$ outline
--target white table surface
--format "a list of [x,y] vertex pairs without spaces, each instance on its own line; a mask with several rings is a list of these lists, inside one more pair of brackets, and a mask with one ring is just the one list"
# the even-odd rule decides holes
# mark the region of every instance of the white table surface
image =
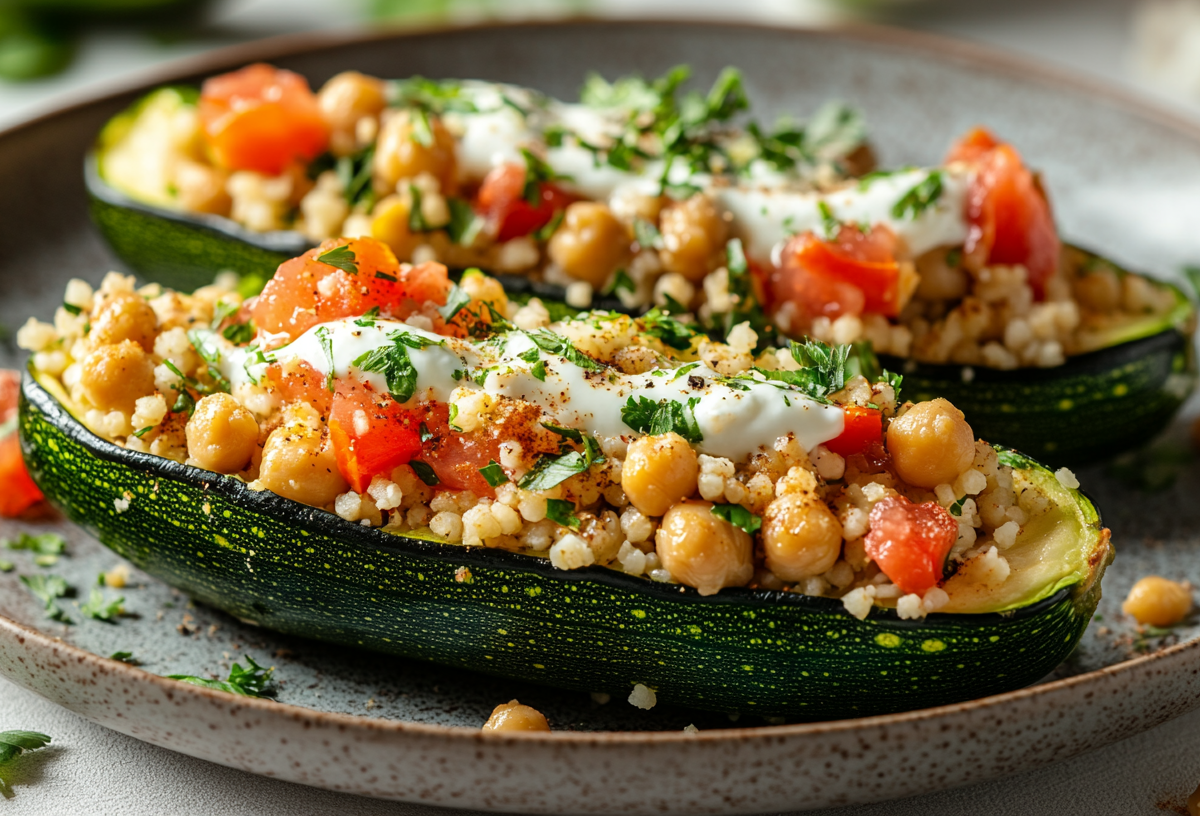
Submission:
[[[337,813],[341,816],[455,816],[453,811],[336,794],[251,775],[154,747],[93,724],[0,679],[0,729],[38,730],[54,736],[52,747],[23,756],[4,769],[14,794],[0,805],[0,813],[27,816],[110,814],[121,816],[303,816]],[[1200,711],[1109,747],[1017,777],[890,803],[825,812],[826,816],[946,816],[1031,816],[1035,814],[1130,816],[1178,812],[1200,781]],[[901,4],[890,14],[893,22],[919,29],[968,38],[1035,57],[1154,97],[1156,93],[1129,74],[1129,22],[1134,0],[943,0],[919,5]],[[78,62],[63,76],[19,86],[0,85],[0,127],[12,124],[120,81],[161,62],[259,35],[316,28],[350,28],[348,11],[366,0],[223,0],[217,16],[221,31],[201,42],[162,46],[132,34],[106,33],[86,38]],[[690,13],[729,18],[813,22],[838,18],[838,13],[818,0],[761,0],[755,5],[717,0],[607,0],[602,11],[613,14],[658,13],[684,8]],[[1159,97],[1164,103],[1200,120],[1200,102]]]

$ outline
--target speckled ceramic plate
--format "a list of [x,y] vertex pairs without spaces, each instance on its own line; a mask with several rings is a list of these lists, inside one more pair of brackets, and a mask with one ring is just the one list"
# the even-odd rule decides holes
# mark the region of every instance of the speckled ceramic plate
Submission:
[[[659,707],[645,713],[618,699],[606,701],[413,662],[290,639],[239,623],[141,575],[124,592],[130,616],[112,624],[81,620],[71,627],[47,621],[17,576],[42,571],[25,552],[11,554],[17,571],[0,576],[0,674],[86,717],[155,744],[245,770],[336,790],[461,807],[522,812],[729,813],[775,811],[886,799],[985,780],[1061,759],[1148,728],[1200,705],[1200,645],[1194,620],[1165,637],[1145,638],[1119,613],[1119,600],[1137,577],[1152,572],[1200,583],[1200,561],[1190,555],[1200,542],[1200,468],[1185,464],[1173,489],[1149,495],[1134,494],[1099,469],[1080,474],[1112,529],[1118,557],[1105,578],[1105,599],[1080,648],[1054,675],[1033,688],[970,703],[885,717],[816,724],[783,724]],[[1200,260],[1200,129],[1108,92],[965,45],[873,28],[829,33],[722,25],[638,23],[520,25],[353,39],[294,38],[230,50],[154,75],[143,87],[73,107],[0,135],[0,324],[15,328],[30,314],[51,314],[69,276],[98,279],[114,262],[87,221],[79,159],[103,121],[151,84],[194,79],[262,58],[304,73],[317,85],[339,70],[355,68],[380,75],[470,76],[528,84],[558,95],[573,95],[586,71],[655,73],[687,61],[705,82],[726,64],[740,65],[763,115],[810,111],[827,97],[840,97],[865,109],[877,149],[887,165],[936,162],[956,135],[982,121],[1016,142],[1032,163],[1045,170],[1064,236],[1137,268],[1172,276],[1184,262]],[[279,702],[238,698],[161,679],[166,673],[223,674],[242,653],[277,668]],[[69,552],[52,570],[85,591],[117,559],[83,533],[52,520],[0,524],[0,536],[56,528],[69,539]],[[545,712],[557,731],[549,735],[483,736],[477,729],[493,706],[516,696]],[[132,651],[141,669],[102,657],[118,651]],[[21,362],[12,347],[0,350],[0,365]]]

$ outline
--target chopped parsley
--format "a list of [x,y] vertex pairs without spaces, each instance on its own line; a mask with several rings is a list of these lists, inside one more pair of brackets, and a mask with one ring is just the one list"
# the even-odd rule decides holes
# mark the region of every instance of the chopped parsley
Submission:
[[545,362],[539,359],[531,368],[530,371],[531,375],[540,381],[544,382],[546,378],[546,371]]
[[652,435],[659,435],[674,431],[690,443],[700,442],[704,438],[694,415],[694,408],[700,399],[696,397],[689,398],[686,404],[672,400],[666,399],[656,402],[648,398],[639,396],[629,398],[621,410],[622,419],[627,426],[641,433]]
[[358,268],[355,254],[348,245],[340,245],[317,256],[317,261],[334,267],[353,275],[358,275]]
[[557,455],[543,455],[529,472],[517,483],[520,488],[528,490],[547,490],[561,483],[572,476],[587,471],[591,466],[606,461],[593,437],[583,436],[583,452],[573,450]]
[[486,224],[486,220],[478,215],[468,201],[457,198],[448,198],[447,203],[450,214],[450,219],[446,227],[447,234],[454,243],[461,246],[472,246],[480,232]]
[[509,481],[508,477],[505,473],[500,465],[494,460],[490,460],[489,464],[483,468],[479,468],[479,472],[491,487],[495,488]]
[[351,206],[362,204],[369,210],[375,204],[375,192],[371,183],[375,150],[375,145],[373,142],[351,156],[339,157],[334,168],[342,188],[344,197]]
[[580,351],[567,339],[553,333],[546,329],[539,329],[531,332],[527,332],[527,336],[540,348],[545,352],[563,357],[569,362],[587,370],[596,371],[603,370],[603,365]]
[[[0,766],[4,765],[25,752],[39,749],[53,741],[50,736],[37,732],[17,730],[0,732]],[[7,797],[12,797],[11,789],[6,781],[0,776],[0,792]]]
[[579,529],[581,520],[574,514],[575,506],[573,502],[559,499],[547,499],[546,518],[570,529]]
[[106,600],[104,592],[97,587],[93,587],[90,592],[88,600],[80,606],[80,612],[87,617],[100,621],[111,622],[123,612],[124,597],[119,596],[113,600]]
[[419,440],[423,443],[433,438],[433,434],[430,430],[425,422],[421,422],[419,425]]
[[572,181],[572,177],[558,174],[550,165],[527,149],[522,147],[520,151],[526,163],[525,178],[522,190],[522,197],[531,207],[538,208],[542,202],[541,185],[546,182],[561,180]]
[[892,387],[896,401],[899,402],[903,379],[903,375],[883,369],[880,375],[879,379]]
[[48,575],[36,574],[28,576],[20,576],[20,580],[33,595],[44,604],[44,610],[47,618],[67,624],[73,623],[62,608],[58,605],[57,600],[68,595],[70,588],[63,577],[55,575]]
[[141,664],[139,660],[133,657],[132,651],[118,651],[111,654],[108,658],[131,665],[136,665]]
[[[195,380],[187,381],[191,378],[185,378],[185,383],[192,386],[202,393],[212,393],[216,390],[228,392],[231,386],[229,380],[223,375],[218,367],[221,361],[221,352],[215,348],[209,348],[205,343],[205,338],[200,330],[192,329],[187,332],[188,338],[194,349],[206,364],[206,372],[208,376],[215,384],[215,388],[204,386]],[[173,373],[179,374],[178,370],[171,366]],[[164,365],[169,361],[164,360]]]
[[[449,428],[454,431],[463,432],[463,429],[455,424],[455,420],[459,412],[457,404],[451,403],[448,409],[448,414],[447,423]],[[482,386],[482,383],[478,383]]]
[[612,279],[600,294],[607,295],[617,294],[622,291],[633,293],[636,291],[636,286],[626,270],[622,268],[616,271]]
[[561,224],[565,214],[565,210],[561,209],[556,209],[550,221],[545,225],[541,227],[533,233],[533,237],[540,242],[545,242],[550,240]]
[[354,321],[355,325],[362,327],[374,327],[380,312],[380,306],[374,306],[365,313]]
[[769,371],[756,368],[755,371],[769,380],[781,382],[796,388],[809,397],[826,403],[829,396],[844,387],[851,358],[852,346],[848,345],[831,346],[819,341],[807,340],[802,343],[788,342],[793,359],[802,367],[794,371]]
[[332,338],[327,327],[323,326],[319,326],[315,333],[320,343],[328,368],[328,372],[326,376],[326,385],[328,390],[332,393],[335,389],[335,365],[333,351]]
[[583,433],[577,429],[569,428],[546,422],[542,422],[541,425],[548,430],[566,439],[582,444],[583,440]]
[[385,280],[394,283],[398,282],[399,278],[394,275],[377,270],[374,274],[374,278]]
[[841,223],[834,215],[827,202],[822,200],[818,202],[818,209],[821,217],[824,236],[826,240],[832,240],[836,238],[841,228]]
[[440,483],[440,480],[430,465],[422,461],[413,460],[408,463],[419,478],[428,486],[434,486]]
[[385,377],[390,395],[399,403],[406,403],[415,392],[418,374],[411,361],[408,349],[423,349],[436,343],[414,334],[400,330],[388,335],[392,345],[378,347],[361,355],[351,364],[365,372],[379,373]]
[[799,166],[813,166],[822,162],[837,162],[862,145],[866,137],[865,125],[859,111],[835,100],[824,104],[805,125],[799,126],[785,119],[780,121],[771,132],[764,131],[757,123],[751,122],[747,127],[747,131],[757,144],[759,158],[784,173]]
[[434,145],[434,137],[428,115],[426,110],[419,108],[410,109],[412,129],[412,136],[414,141],[424,146],[428,147]]
[[950,515],[957,517],[961,517],[963,507],[968,497],[968,496],[964,494],[948,508]]
[[394,107],[414,108],[438,115],[448,112],[475,112],[478,108],[464,91],[460,82],[452,80],[442,81],[431,80],[420,76],[414,76],[407,79],[390,81],[387,87],[388,103]]
[[434,229],[425,219],[422,207],[422,194],[419,188],[411,182],[408,186],[410,195],[410,207],[407,225],[410,232],[415,233],[428,232]]
[[659,308],[653,308],[641,318],[644,333],[657,338],[669,347],[678,350],[691,349],[693,339],[699,334],[696,330],[667,314]]
[[639,217],[634,219],[633,223],[633,227],[635,238],[640,247],[644,249],[661,249],[663,246],[663,239],[660,231],[654,224],[647,220]]
[[251,656],[245,655],[249,667],[243,668],[239,663],[234,663],[226,680],[222,681],[213,680],[186,675],[168,675],[167,678],[194,685],[242,696],[255,697],[264,697],[272,695],[271,680],[274,669],[263,668]]
[[76,305],[64,301],[62,304],[62,308],[72,315],[77,316],[82,313],[82,308]]
[[742,506],[735,504],[714,504],[711,509],[712,515],[728,522],[752,535],[762,527],[762,519]]
[[892,216],[898,219],[907,217],[915,219],[939,199],[943,190],[942,171],[933,171],[928,176],[905,193],[892,208],[891,212]]
[[65,539],[60,535],[50,532],[33,535],[23,531],[14,539],[3,539],[4,546],[8,549],[29,551],[37,555],[48,555],[59,556],[65,553]]
[[470,304],[472,298],[457,284],[452,284],[451,289],[447,297],[447,301],[445,305],[438,308],[438,312],[446,322],[450,322],[461,310]]
[[256,330],[253,321],[250,320],[244,323],[234,323],[224,328],[221,333],[223,337],[236,345],[242,345],[248,343],[253,339]]

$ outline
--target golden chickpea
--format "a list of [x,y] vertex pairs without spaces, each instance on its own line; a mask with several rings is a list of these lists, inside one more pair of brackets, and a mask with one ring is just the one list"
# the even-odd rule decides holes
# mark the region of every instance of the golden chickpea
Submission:
[[204,469],[227,474],[237,472],[245,468],[256,450],[259,433],[258,424],[253,415],[229,394],[217,393],[202,397],[185,428],[189,456]]
[[662,211],[659,228],[663,242],[663,248],[659,253],[664,268],[669,272],[678,273],[693,283],[698,283],[711,271],[721,264],[728,233],[727,226],[712,199],[700,192],[684,201],[675,203]]
[[502,315],[507,313],[508,299],[502,284],[492,276],[472,271],[463,275],[460,284],[463,291],[474,301],[487,302]]
[[286,498],[317,507],[326,506],[349,487],[338,469],[334,450],[318,419],[294,416],[270,433],[264,445],[258,480],[253,484],[260,489],[270,490]]
[[959,300],[967,294],[969,287],[969,280],[966,272],[957,264],[951,265],[949,256],[953,250],[947,250],[944,246],[929,251],[917,258],[915,262],[919,280],[916,292],[920,299],[930,301]]
[[587,282],[597,289],[603,286],[611,274],[628,257],[631,238],[625,227],[605,204],[593,202],[576,202],[567,207],[562,224],[550,239],[547,249],[550,259],[572,277]]
[[481,729],[485,731],[536,731],[549,732],[551,729],[544,715],[532,707],[521,704],[515,699],[505,704],[498,705]]
[[211,166],[192,161],[182,160],[176,165],[174,175],[180,205],[187,211],[223,215],[227,215],[231,207],[231,199],[226,190],[227,173]]
[[648,516],[661,516],[675,504],[696,492],[699,472],[698,458],[691,445],[677,433],[670,432],[662,435],[641,437],[630,444],[621,472],[621,485],[630,501],[639,511]]
[[93,345],[111,345],[127,340],[137,343],[146,351],[152,350],[157,326],[157,317],[154,311],[144,299],[132,293],[123,293],[112,297],[103,304],[91,324],[89,339]]
[[687,501],[675,505],[664,515],[655,539],[656,549],[664,567],[680,583],[694,587],[703,595],[713,595],[725,586],[744,586],[753,577],[752,539],[746,532],[711,513],[712,504],[704,501]]
[[409,112],[399,111],[387,117],[378,138],[374,161],[375,174],[391,189],[401,179],[415,178],[422,173],[428,173],[438,179],[443,195],[453,195],[457,189],[457,172],[454,139],[440,119],[431,115],[427,116],[431,144],[423,144],[414,124],[415,119]]
[[358,147],[357,129],[359,121],[365,117],[376,117],[387,105],[384,83],[380,80],[354,71],[347,71],[334,76],[318,92],[318,102],[323,115],[331,130],[331,150],[338,155],[347,155],[354,152]]
[[1084,307],[1097,312],[1106,313],[1114,311],[1120,306],[1122,298],[1122,289],[1121,282],[1113,271],[1106,269],[1101,269],[1080,275],[1074,282],[1074,293],[1077,299]]
[[154,364],[140,345],[128,339],[116,344],[100,346],[89,353],[83,361],[80,382],[85,398],[96,408],[107,411],[117,410],[129,414],[133,413],[137,399],[155,392]]
[[1137,581],[1130,591],[1122,606],[1124,612],[1133,616],[1139,623],[1160,627],[1168,627],[1180,622],[1191,610],[1193,605],[1190,587],[1158,576],[1148,576]]
[[776,499],[769,504],[763,516],[762,541],[767,567],[782,580],[792,582],[820,575],[832,568],[841,553],[842,545],[842,525],[823,502],[810,495],[791,493]]
[[944,483],[951,483],[973,463],[975,449],[973,432],[962,413],[943,397],[916,404],[890,424],[887,433],[887,443],[897,474],[910,485],[930,489]]

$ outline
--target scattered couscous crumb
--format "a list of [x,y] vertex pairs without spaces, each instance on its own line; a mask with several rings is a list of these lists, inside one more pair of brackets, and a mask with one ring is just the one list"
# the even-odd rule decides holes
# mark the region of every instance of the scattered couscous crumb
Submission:
[[1122,605],[1122,610],[1136,619],[1139,624],[1160,627],[1167,627],[1177,624],[1186,617],[1193,607],[1190,584],[1177,582],[1158,576],[1147,576],[1135,583]]
[[551,730],[547,720],[543,714],[530,706],[520,704],[518,700],[514,699],[505,704],[498,705],[482,727],[483,731],[542,731],[547,732]]
[[682,729],[684,733],[691,734],[698,734],[700,730],[693,724],[689,724]]
[[640,683],[634,685],[628,700],[631,705],[644,710],[650,710],[656,705],[657,699],[655,691]]
[[1078,489],[1080,484],[1074,473],[1069,469],[1065,467],[1055,470],[1055,477],[1062,486],[1071,489]]
[[113,502],[116,513],[120,514],[129,509],[132,497],[127,491],[122,497],[116,498]]
[[469,584],[473,582],[473,578],[470,569],[466,567],[458,567],[455,572],[455,581],[459,583],[465,583]]

